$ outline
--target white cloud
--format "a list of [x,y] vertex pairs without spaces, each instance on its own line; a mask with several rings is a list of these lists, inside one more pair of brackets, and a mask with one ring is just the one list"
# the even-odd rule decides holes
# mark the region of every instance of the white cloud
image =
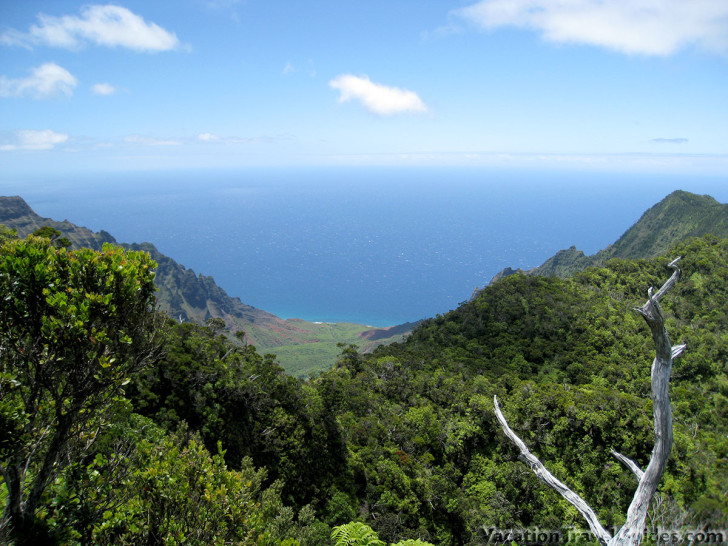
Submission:
[[624,53],[667,56],[691,44],[713,52],[728,53],[728,3],[724,0],[483,0],[458,10],[453,13],[487,30],[510,26],[540,31],[547,41],[562,43],[579,43],[602,47]]
[[77,84],[76,78],[65,69],[54,63],[46,63],[31,70],[31,75],[25,78],[11,79],[0,75],[0,97],[18,97],[31,96],[38,99],[48,98],[62,94],[69,96],[73,94],[73,90]]
[[295,69],[291,63],[287,62],[282,71],[283,76],[284,75],[288,75],[293,72],[295,71]]
[[10,143],[0,145],[0,150],[4,151],[23,150],[44,150],[51,149],[57,145],[66,142],[69,138],[67,134],[57,133],[51,130],[21,130],[14,133]]
[[197,138],[201,141],[207,141],[205,142],[221,140],[220,139],[218,135],[211,133],[200,133]]
[[115,87],[107,83],[99,83],[92,86],[92,90],[94,94],[106,96],[114,94],[117,91]]
[[415,92],[395,87],[391,87],[372,82],[366,75],[360,77],[348,74],[338,76],[330,81],[329,86],[340,91],[339,102],[347,102],[354,99],[360,101],[370,112],[384,116],[409,112],[427,112],[427,107]]
[[9,45],[17,45],[29,48],[36,45],[73,49],[81,47],[87,43],[109,47],[123,47],[138,51],[150,52],[176,49],[180,44],[175,34],[164,29],[156,24],[147,22],[140,16],[123,7],[114,5],[90,5],[82,8],[80,16],[68,15],[58,17],[42,14],[38,14],[39,24],[31,26],[27,34],[11,28],[0,36],[0,42]]
[[139,144],[147,146],[175,146],[183,144],[181,141],[173,140],[167,140],[141,136],[137,135],[132,135],[125,138],[125,142],[132,144]]

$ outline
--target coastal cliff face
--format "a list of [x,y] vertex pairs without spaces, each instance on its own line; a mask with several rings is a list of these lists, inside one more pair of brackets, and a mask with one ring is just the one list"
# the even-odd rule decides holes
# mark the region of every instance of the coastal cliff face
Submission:
[[[305,374],[332,366],[340,352],[339,343],[359,345],[365,353],[379,345],[400,341],[410,333],[415,324],[406,324],[391,328],[373,328],[361,325],[340,325],[336,327],[294,319],[286,320],[244,303],[238,298],[229,296],[210,276],[198,274],[160,252],[150,243],[119,244],[113,236],[103,230],[97,233],[85,227],[77,226],[67,220],[59,221],[37,215],[20,196],[0,197],[0,223],[16,230],[19,236],[24,237],[41,227],[48,226],[58,230],[72,242],[72,248],[86,247],[98,250],[106,243],[118,244],[127,248],[147,251],[158,264],[156,273],[157,301],[160,310],[176,320],[204,323],[211,318],[222,318],[229,333],[245,332],[244,339],[262,352],[275,352],[285,369],[295,374]],[[516,273],[538,276],[567,277],[588,267],[601,265],[611,258],[650,258],[664,253],[672,244],[709,233],[721,237],[728,237],[728,205],[720,204],[711,197],[676,191],[651,208],[613,244],[592,256],[587,256],[575,247],[560,251],[539,267],[526,271],[507,268],[493,278],[491,283]],[[472,299],[482,291],[475,288]]]
[[156,297],[159,308],[173,318],[184,321],[204,322],[213,317],[223,318],[231,332],[245,331],[247,342],[251,344],[259,344],[267,348],[278,345],[286,345],[296,341],[301,329],[270,313],[245,304],[240,299],[229,296],[210,276],[199,275],[160,252],[150,243],[139,243],[127,244],[117,242],[115,238],[103,230],[97,233],[85,227],[75,225],[67,220],[59,221],[39,216],[20,196],[0,197],[0,223],[16,230],[20,237],[25,237],[41,227],[48,226],[58,230],[71,241],[73,249],[84,248],[100,250],[104,243],[117,244],[126,248],[148,252],[158,265],[155,282],[158,289]]
[[681,190],[677,190],[646,211],[639,220],[622,235],[617,241],[592,256],[588,256],[573,246],[565,250],[561,250],[538,267],[526,271],[518,269],[506,268],[493,277],[490,283],[519,272],[529,275],[566,277],[590,267],[603,265],[606,261],[613,258],[632,259],[645,259],[658,256],[666,252],[672,245],[692,237],[699,237],[710,234],[720,237],[728,237],[728,205],[719,203],[713,198],[707,195],[697,195]]
[[97,233],[85,227],[77,226],[67,220],[59,221],[42,217],[35,213],[29,205],[19,196],[4,197],[0,195],[0,222],[8,227],[16,230],[19,236],[24,237],[44,226],[48,226],[58,230],[72,242],[72,248],[90,248],[94,250],[100,250],[104,243],[118,243],[109,233],[103,230]]
[[156,298],[158,308],[176,321],[203,323],[212,318],[221,318],[225,323],[226,329],[231,335],[243,331],[246,344],[255,345],[262,353],[275,352],[281,365],[290,373],[305,374],[332,366],[340,353],[339,343],[360,345],[365,352],[379,345],[402,340],[414,325],[409,324],[391,328],[375,328],[362,325],[344,324],[336,326],[295,319],[285,320],[271,313],[243,303],[238,297],[232,297],[216,283],[213,277],[197,273],[162,253],[151,243],[120,243],[111,235],[103,230],[98,233],[65,220],[61,222],[39,216],[20,196],[0,197],[0,223],[17,231],[18,236],[25,237],[45,225],[56,229],[73,243],[71,249],[86,248],[100,250],[105,242],[134,250],[147,252],[157,264],[155,283],[157,287]]

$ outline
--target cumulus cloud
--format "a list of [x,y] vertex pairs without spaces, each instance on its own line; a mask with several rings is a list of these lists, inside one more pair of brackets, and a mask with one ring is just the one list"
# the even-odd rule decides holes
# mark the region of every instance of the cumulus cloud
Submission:
[[0,76],[0,97],[20,97],[31,96],[38,99],[50,98],[62,94],[69,96],[73,94],[73,90],[77,84],[76,78],[65,69],[54,63],[46,63],[31,70],[31,75],[25,78],[12,79],[5,76]]
[[66,142],[69,138],[67,134],[59,133],[46,129],[48,130],[23,130],[15,132],[8,143],[4,144],[0,144],[0,150],[4,151],[23,150],[44,150],[51,149],[57,145]]
[[105,96],[111,95],[117,92],[115,87],[107,83],[99,83],[92,86],[92,92],[95,94]]
[[510,26],[540,31],[546,41],[561,43],[579,43],[602,47],[624,53],[667,56],[687,46],[694,45],[713,52],[728,53],[728,3],[724,0],[556,0],[482,0],[452,13],[487,30]]
[[656,138],[651,140],[651,142],[661,144],[683,144],[688,142],[688,138]]
[[125,138],[125,142],[132,144],[138,144],[148,146],[174,146],[181,145],[183,142],[176,140],[171,140],[159,139],[150,137],[146,137],[137,135],[132,135]]
[[38,14],[39,24],[31,26],[27,33],[11,29],[0,35],[0,43],[31,48],[36,45],[41,45],[71,49],[77,49],[89,43],[109,47],[123,47],[142,52],[168,51],[177,48],[180,44],[176,35],[153,23],[146,22],[143,18],[124,7],[113,5],[90,5],[82,8],[80,16],[68,15],[58,17],[42,14]]
[[400,88],[387,86],[373,82],[366,76],[356,76],[348,74],[344,74],[336,77],[329,82],[329,86],[340,92],[339,101],[340,103],[356,100],[372,113],[383,116],[409,112],[427,112],[427,107],[415,92]]

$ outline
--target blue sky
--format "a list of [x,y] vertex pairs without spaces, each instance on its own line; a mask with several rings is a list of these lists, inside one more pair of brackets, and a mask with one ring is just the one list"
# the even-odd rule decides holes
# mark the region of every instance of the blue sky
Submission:
[[37,176],[84,171],[339,165],[442,165],[532,169],[562,168],[728,175],[728,1],[719,0],[501,0],[424,2],[420,0],[329,0],[325,1],[227,0],[124,1],[113,4],[70,1],[1,0],[0,5],[0,168],[6,175]]

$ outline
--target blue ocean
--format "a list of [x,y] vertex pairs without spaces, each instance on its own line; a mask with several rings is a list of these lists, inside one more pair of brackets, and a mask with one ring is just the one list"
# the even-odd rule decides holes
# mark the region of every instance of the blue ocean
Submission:
[[559,250],[573,245],[591,255],[616,240],[649,208],[675,189],[682,189],[728,201],[726,178],[562,172],[522,172],[453,168],[331,168],[105,173],[43,180],[21,179],[0,181],[1,195],[21,195],[39,215],[110,232],[119,242],[152,242],[159,250],[198,273],[210,276],[233,297],[282,317],[333,322],[348,321],[384,327],[450,311],[505,267],[531,268],[540,264]]

